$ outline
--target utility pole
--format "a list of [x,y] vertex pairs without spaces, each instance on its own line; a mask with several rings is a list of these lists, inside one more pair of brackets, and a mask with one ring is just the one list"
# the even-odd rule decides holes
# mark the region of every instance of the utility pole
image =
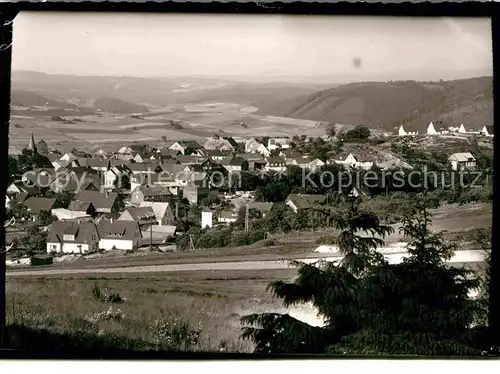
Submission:
[[179,213],[179,204],[180,203],[176,202],[175,209],[175,218],[178,219]]
[[249,229],[249,205],[250,204],[246,203],[245,210],[245,231],[247,232]]
[[153,240],[152,229],[153,225],[151,223],[150,228],[150,251],[153,251],[152,244]]
[[[19,11],[9,8],[6,3],[0,11],[0,130],[3,134],[0,138],[0,149],[3,154],[3,159],[7,160],[8,154],[8,147],[10,113],[11,77],[12,42],[13,20]],[[5,347],[6,321],[6,297],[5,292],[6,272],[5,228],[2,225],[0,233],[0,349]],[[7,178],[0,178],[0,188],[1,194],[5,196],[7,187]],[[6,209],[3,203],[0,212],[0,222],[5,222],[6,218]],[[1,171],[1,175],[5,176],[9,174],[7,163],[3,163],[4,167]]]

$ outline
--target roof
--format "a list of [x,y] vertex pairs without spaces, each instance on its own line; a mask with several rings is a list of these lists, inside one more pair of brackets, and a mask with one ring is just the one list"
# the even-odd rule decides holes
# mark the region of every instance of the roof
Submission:
[[142,208],[147,207],[152,209],[154,213],[157,220],[159,221],[163,219],[169,206],[169,203],[163,202],[149,202],[145,201],[140,204],[141,209]]
[[[60,221],[56,221],[51,224],[47,240],[48,243],[65,242],[64,235],[75,235],[75,240],[68,241],[70,242],[83,243],[92,243],[99,240],[99,236],[95,225],[92,221],[86,220],[64,220]],[[91,239],[93,235],[95,239]]]
[[58,218],[58,220],[68,220],[80,218],[85,218],[90,217],[90,216],[80,211],[72,211],[68,209],[61,208],[57,209],[54,209],[50,212]]
[[263,202],[255,202],[248,204],[248,208],[257,210],[263,213],[268,213],[272,208],[274,204],[273,203]]
[[208,150],[215,150],[224,148],[233,149],[236,147],[231,144],[231,142],[226,139],[222,138],[214,138],[216,137],[208,139],[204,144],[203,147],[204,148]]
[[102,193],[99,191],[80,191],[77,195],[75,200],[85,202],[91,202],[97,211],[105,209],[111,209],[113,206],[117,198],[117,193]]
[[138,187],[142,193],[145,197],[149,197],[162,196],[169,195],[173,194],[170,191],[168,186],[156,185],[152,186],[142,185]]
[[188,155],[181,155],[183,154],[179,155],[175,158],[182,164],[194,164],[201,163],[205,160],[204,159],[196,156]]
[[150,163],[130,163],[126,166],[133,172],[148,172],[148,171],[152,172],[156,169],[157,165],[154,165]]
[[71,202],[68,207],[68,210],[72,211],[76,211],[85,212],[92,206],[93,206],[91,202],[85,201],[71,201]]
[[293,160],[296,164],[300,165],[304,165],[309,164],[313,161],[308,157],[298,157]]
[[111,167],[128,165],[131,164],[131,161],[127,159],[112,158],[114,159],[110,159],[109,162]]
[[241,157],[233,157],[230,161],[228,165],[235,166],[241,166],[248,161]]
[[201,149],[202,147],[198,142],[191,140],[186,140],[182,141],[177,142],[182,146],[186,148],[195,149]]
[[274,157],[269,157],[267,160],[267,162],[272,164],[279,163],[285,163],[285,158],[281,156],[272,156]]
[[204,153],[206,156],[207,157],[231,157],[233,154],[233,152],[229,150],[225,151],[221,150],[205,150]]
[[174,235],[176,231],[177,227],[172,225],[151,225],[150,227],[144,228],[142,232],[144,237],[148,237],[146,236],[152,232],[153,234],[153,238],[155,238],[155,233],[159,236],[170,235]]
[[474,161],[475,159],[473,155],[469,152],[466,152],[462,153],[455,153],[451,155],[450,155],[449,159],[451,159],[455,160],[459,162],[466,162],[471,160]]
[[144,221],[148,221],[155,220],[156,218],[155,214],[152,208],[150,207],[136,207],[134,208],[129,208],[124,211],[128,212],[131,215],[134,220],[135,221],[140,223]]
[[137,222],[133,221],[119,220],[100,220],[97,226],[97,229],[102,240],[103,239],[128,240],[132,240],[140,238],[140,236],[136,236],[136,232],[140,234],[140,230]]
[[219,218],[232,219],[237,219],[238,217],[238,215],[231,211],[225,210],[224,210],[219,213]]
[[32,212],[36,214],[40,213],[42,211],[48,211],[50,212],[56,201],[56,199],[54,198],[35,197],[31,197],[26,200],[25,200],[23,204]]
[[319,204],[323,203],[326,199],[326,196],[322,195],[300,194],[290,194],[286,199],[286,201],[291,201],[297,208],[298,209],[306,209],[310,208],[315,204],[319,203]]

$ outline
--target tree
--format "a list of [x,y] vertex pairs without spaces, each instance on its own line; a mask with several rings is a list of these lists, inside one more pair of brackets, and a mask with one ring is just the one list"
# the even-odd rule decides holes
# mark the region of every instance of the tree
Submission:
[[57,217],[53,215],[52,215],[50,211],[41,211],[38,216],[38,219],[41,225],[45,226],[49,225],[53,222],[57,220]]
[[16,218],[16,221],[22,221],[28,219],[30,216],[29,212],[26,206],[17,200],[13,200],[9,203],[10,209],[10,216]]
[[327,126],[325,131],[328,136],[332,138],[334,137],[336,133],[335,124],[333,123],[329,123]]
[[17,160],[13,157],[9,155],[8,158],[8,184],[10,184],[16,180],[16,176],[17,176],[19,172],[18,169],[18,164]]
[[22,243],[29,256],[35,253],[44,252],[46,249],[47,236],[47,232],[42,230],[37,226],[31,226],[27,231],[26,236],[23,236]]
[[119,193],[116,198],[115,202],[112,208],[111,212],[114,216],[118,216],[122,213],[125,208],[124,196],[120,193]]
[[353,129],[347,132],[346,131],[345,138],[347,139],[351,139],[362,140],[367,139],[370,137],[371,133],[369,128],[363,125],[358,125]]
[[383,237],[392,231],[390,227],[381,225],[374,214],[362,211],[355,200],[350,199],[333,218],[336,228],[341,231],[336,240],[337,247],[345,256],[339,263],[327,262],[308,264],[297,262],[299,276],[294,282],[288,283],[281,281],[272,282],[268,287],[282,300],[285,307],[311,301],[325,321],[324,327],[314,327],[286,315],[274,313],[254,314],[243,317],[243,337],[254,341],[257,352],[313,353],[455,355],[479,354],[478,341],[479,334],[471,327],[476,311],[475,303],[468,299],[468,290],[478,284],[465,269],[447,267],[443,261],[453,253],[453,246],[444,243],[442,233],[433,233],[428,229],[431,222],[425,197],[420,198],[414,211],[403,220],[403,231],[408,239],[408,257],[398,264],[390,264],[376,249],[383,244]]
[[23,149],[21,154],[18,158],[18,168],[19,172],[23,174],[34,169],[39,168],[52,168],[53,166],[48,158],[32,151],[27,149]]
[[64,191],[55,195],[56,201],[55,200],[54,208],[60,208],[67,209],[70,204],[73,201],[75,194],[69,191]]

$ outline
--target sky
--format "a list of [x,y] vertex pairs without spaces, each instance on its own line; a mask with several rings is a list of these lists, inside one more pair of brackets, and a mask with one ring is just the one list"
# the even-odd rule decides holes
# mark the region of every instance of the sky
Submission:
[[425,79],[431,72],[471,71],[483,70],[492,73],[492,49],[491,20],[487,18],[437,18],[262,15],[102,13],[22,12],[14,20],[13,70],[27,70],[56,74],[134,76],[140,77],[157,76],[242,76],[270,78],[284,76],[308,77],[337,76],[361,77],[375,80],[379,77],[388,75],[412,75],[411,79]]

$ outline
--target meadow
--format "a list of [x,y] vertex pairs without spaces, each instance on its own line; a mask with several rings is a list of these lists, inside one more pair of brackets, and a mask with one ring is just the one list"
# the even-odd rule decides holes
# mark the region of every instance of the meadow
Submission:
[[[185,272],[181,273],[128,275],[106,277],[70,276],[39,277],[35,275],[23,278],[7,278],[7,318],[8,324],[59,334],[91,334],[96,337],[112,335],[122,348],[128,348],[131,342],[140,342],[138,349],[167,349],[209,352],[253,352],[252,342],[240,340],[241,326],[239,320],[240,316],[254,312],[285,311],[266,289],[268,282],[275,279],[291,279],[296,270],[273,270],[272,272],[260,271]],[[110,302],[96,297],[96,286],[102,295],[114,295],[119,302]]]

